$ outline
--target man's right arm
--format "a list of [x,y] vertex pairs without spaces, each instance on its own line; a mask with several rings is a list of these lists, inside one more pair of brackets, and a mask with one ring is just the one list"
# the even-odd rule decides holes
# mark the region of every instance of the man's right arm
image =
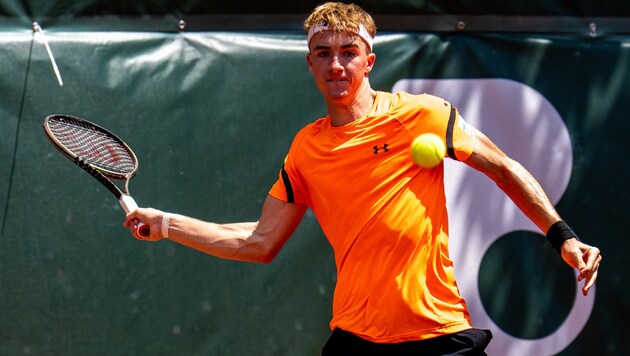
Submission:
[[[268,195],[263,205],[261,217],[258,222],[249,222],[225,224],[219,224],[207,222],[181,215],[172,215],[169,220],[168,235],[171,240],[217,257],[234,260],[265,263],[271,262],[297,227],[307,209],[305,205],[287,203]],[[143,240],[156,241],[162,239],[161,228],[162,220],[165,213],[159,210],[142,208],[128,214],[124,225],[130,228],[134,237]],[[151,236],[144,238],[137,235],[134,228],[135,221],[142,221],[150,226]]]

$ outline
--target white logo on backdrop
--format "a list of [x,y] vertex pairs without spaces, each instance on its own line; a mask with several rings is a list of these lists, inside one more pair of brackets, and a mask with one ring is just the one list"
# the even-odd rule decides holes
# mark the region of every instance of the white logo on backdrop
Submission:
[[[450,218],[450,247],[459,287],[466,301],[475,327],[492,329],[494,337],[487,350],[490,355],[551,355],[560,352],[573,342],[587,322],[591,314],[595,298],[595,288],[591,289],[587,297],[582,296],[580,285],[576,284],[575,301],[568,316],[562,325],[550,335],[537,339],[523,339],[508,334],[495,324],[484,308],[478,288],[478,276],[482,259],[491,245],[502,236],[514,231],[524,230],[541,234],[539,230],[489,178],[465,165],[451,160],[445,160],[445,166],[447,206]],[[568,186],[572,165],[572,146],[566,126],[557,111],[539,92],[521,83],[503,79],[442,79],[438,80],[406,79],[397,82],[391,91],[405,91],[416,94],[429,93],[446,99],[459,109],[461,116],[470,124],[486,134],[505,152],[525,166],[539,181],[554,204],[558,202]]]

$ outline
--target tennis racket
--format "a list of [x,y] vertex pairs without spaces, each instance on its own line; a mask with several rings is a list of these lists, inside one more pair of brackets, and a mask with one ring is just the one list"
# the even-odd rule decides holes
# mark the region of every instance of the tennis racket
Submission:
[[[137,210],[138,206],[133,198],[129,194],[128,186],[131,179],[136,175],[138,168],[137,158],[129,146],[111,132],[93,123],[71,116],[59,114],[47,116],[44,121],[43,126],[46,134],[51,143],[66,157],[95,178],[116,196],[123,210],[127,213]],[[149,226],[141,222],[137,226],[138,235],[148,238],[150,231]],[[122,190],[111,181],[124,181],[124,186]]]

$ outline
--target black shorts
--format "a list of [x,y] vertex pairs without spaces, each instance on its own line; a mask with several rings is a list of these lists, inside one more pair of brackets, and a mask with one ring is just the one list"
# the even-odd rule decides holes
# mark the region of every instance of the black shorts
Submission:
[[465,355],[487,355],[484,351],[493,336],[490,330],[478,329],[474,328],[455,333],[424,340],[385,344],[371,342],[361,338],[349,332],[339,329],[335,329],[323,348],[322,356],[426,356]]

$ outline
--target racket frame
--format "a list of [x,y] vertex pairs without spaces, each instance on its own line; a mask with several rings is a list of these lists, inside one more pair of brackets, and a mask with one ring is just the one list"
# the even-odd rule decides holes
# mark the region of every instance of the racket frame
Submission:
[[[138,206],[134,199],[129,194],[129,181],[137,174],[138,168],[138,161],[136,155],[126,143],[108,130],[96,124],[73,116],[62,114],[52,114],[45,118],[43,126],[47,137],[54,147],[67,158],[97,180],[111,192],[118,200],[123,210],[127,213],[136,210]],[[124,147],[132,157],[134,163],[134,167],[132,171],[126,174],[122,174],[93,165],[82,159],[76,154],[67,148],[55,135],[49,125],[49,122],[53,119],[59,119],[59,118],[78,123],[88,129],[94,131],[99,132],[112,138]],[[110,180],[124,181],[124,188],[122,190]]]

